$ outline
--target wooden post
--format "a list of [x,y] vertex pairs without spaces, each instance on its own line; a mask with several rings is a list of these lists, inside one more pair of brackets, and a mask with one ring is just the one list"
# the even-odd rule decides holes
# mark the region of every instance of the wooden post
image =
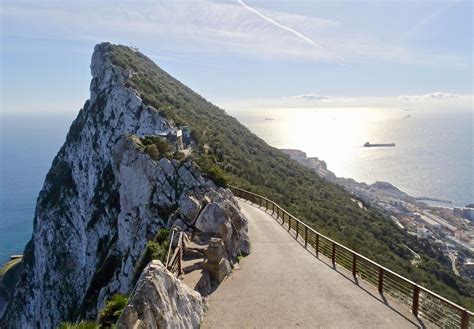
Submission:
[[333,241],[332,246],[332,262],[334,266],[336,262],[336,245]]
[[419,302],[419,296],[420,290],[418,286],[416,285],[414,285],[413,293],[412,308],[412,313],[416,316],[418,316]]
[[318,255],[319,251],[319,234],[317,234],[316,237],[316,249],[315,247],[316,251],[316,255]]
[[470,316],[466,309],[464,310],[462,314],[461,323],[461,329],[467,329],[469,328],[470,320]]
[[384,273],[384,269],[381,267],[379,267],[379,271],[378,284],[378,292],[381,294],[383,294],[383,289]]
[[296,239],[298,239],[299,231],[299,223],[297,219],[296,221]]
[[274,207],[275,209],[275,205],[272,201],[272,217],[274,214],[274,209],[275,211]]
[[352,273],[354,277],[355,279],[357,275],[357,256],[354,252],[353,254],[352,261]]
[[307,241],[308,228],[309,227],[305,226],[305,234],[304,238],[305,242],[305,248],[307,248],[308,239]]
[[291,228],[291,218],[292,217],[288,216],[288,232],[290,232]]
[[182,274],[182,249],[179,245],[178,247],[179,249],[178,253],[177,257],[178,255],[178,270],[177,277],[180,277]]

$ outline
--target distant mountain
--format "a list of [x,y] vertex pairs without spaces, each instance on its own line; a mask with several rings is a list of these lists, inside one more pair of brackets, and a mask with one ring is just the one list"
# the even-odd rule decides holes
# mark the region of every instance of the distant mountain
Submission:
[[[146,242],[180,205],[183,190],[198,194],[230,183],[262,194],[272,199],[322,233],[460,303],[472,305],[472,284],[453,276],[440,253],[405,233],[375,209],[361,209],[342,188],[323,179],[279,150],[271,147],[232,117],[165,72],[143,54],[129,47],[104,43],[96,46],[92,59],[91,95],[71,127],[65,143],[54,160],[38,199],[35,216],[33,237],[25,249],[22,271],[13,300],[3,319],[13,327],[51,327],[62,321],[95,316],[107,297],[115,292],[129,289],[133,282],[135,266]],[[189,128],[194,145],[191,157],[181,162],[183,154],[177,153],[152,163],[146,153],[158,158],[159,152],[146,147],[140,138],[149,135],[165,135],[184,125]],[[411,266],[412,253],[404,245],[409,246],[423,258],[419,269]]]

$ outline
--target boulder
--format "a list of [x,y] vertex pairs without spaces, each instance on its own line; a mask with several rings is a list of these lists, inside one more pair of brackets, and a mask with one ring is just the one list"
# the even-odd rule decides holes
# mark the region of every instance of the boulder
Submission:
[[189,195],[185,195],[180,198],[180,212],[184,219],[190,224],[192,224],[198,215],[202,208],[201,203],[193,196]]
[[[195,223],[195,228],[204,233],[209,233],[216,237],[222,238],[228,255],[231,260],[236,258],[239,254],[246,255],[250,254],[250,245],[247,233],[248,227],[248,221],[237,206],[227,199],[223,199],[218,202],[212,202],[205,206]],[[218,193],[214,191],[209,194],[215,197]]]
[[244,231],[240,233],[240,237],[239,241],[240,251],[243,256],[246,256],[250,254],[250,242],[248,234],[246,231]]
[[216,203],[208,203],[202,211],[197,219],[195,223],[195,228],[202,232],[207,233],[211,233],[218,237],[222,238],[222,239],[226,245],[229,242],[232,236],[232,226],[229,217],[225,211]]
[[160,261],[154,259],[145,269],[142,273],[134,291],[129,301],[117,323],[117,328],[133,328],[137,329],[146,328],[198,328],[203,318],[206,307],[205,301],[198,292],[193,290],[172,275],[163,265]]

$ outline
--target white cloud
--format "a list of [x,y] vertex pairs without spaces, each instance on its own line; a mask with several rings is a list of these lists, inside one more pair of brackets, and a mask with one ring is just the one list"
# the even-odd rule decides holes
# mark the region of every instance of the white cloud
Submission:
[[411,101],[430,100],[446,100],[458,98],[461,96],[459,95],[441,92],[434,92],[432,93],[417,95],[401,95],[400,94],[399,99],[405,101]]
[[108,41],[138,46],[146,52],[164,55],[171,53],[189,56],[181,60],[192,60],[192,54],[239,54],[253,57],[268,58],[294,58],[336,63],[337,64],[386,62],[427,64],[453,62],[463,63],[464,59],[442,54],[433,55],[424,53],[350,29],[340,21],[324,18],[300,15],[246,5],[243,1],[233,3],[213,2],[208,0],[176,1],[157,0],[150,2],[121,2],[117,4],[106,1],[96,2],[18,2],[2,3],[1,16],[4,36],[25,36],[34,38],[91,41],[95,42]]
[[220,104],[229,109],[245,109],[268,108],[391,108],[395,110],[408,109],[424,111],[471,111],[474,113],[473,103],[474,97],[472,94],[453,94],[437,92],[422,95],[380,96],[354,96],[350,97],[341,95],[328,97],[311,93],[288,97],[270,98],[262,98],[239,100],[221,100]]
[[331,101],[331,98],[324,96],[318,95],[313,93],[309,93],[307,94],[303,94],[294,96],[286,97],[288,99],[299,100],[303,101],[322,102],[327,102]]

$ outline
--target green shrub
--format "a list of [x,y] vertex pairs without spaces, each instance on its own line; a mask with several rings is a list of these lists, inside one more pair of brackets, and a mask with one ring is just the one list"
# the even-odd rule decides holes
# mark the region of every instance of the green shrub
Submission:
[[58,327],[58,329],[95,329],[99,328],[99,326],[96,322],[90,321],[82,321],[79,323],[75,323],[67,322],[61,323]]
[[165,138],[156,136],[146,136],[140,140],[145,147],[144,151],[148,154],[154,159],[157,160],[163,157],[172,157],[174,148],[172,144]]
[[152,159],[159,160],[160,158],[160,154],[159,150],[155,144],[150,144],[152,145],[146,145],[144,149],[144,152],[148,154]]
[[217,185],[221,187],[227,187],[227,181],[225,173],[221,168],[216,165],[211,166],[206,172],[209,176],[214,182]]
[[128,302],[128,296],[121,294],[114,294],[110,299],[106,301],[105,307],[100,311],[99,318],[99,323],[102,328],[112,327],[116,323],[123,311]]
[[156,242],[162,245],[166,245],[167,248],[168,246],[168,242],[170,231],[170,229],[166,228],[160,228],[157,233],[155,239]]
[[179,161],[183,161],[181,160],[185,159],[185,154],[182,152],[175,152],[174,156],[172,157],[175,159]]

